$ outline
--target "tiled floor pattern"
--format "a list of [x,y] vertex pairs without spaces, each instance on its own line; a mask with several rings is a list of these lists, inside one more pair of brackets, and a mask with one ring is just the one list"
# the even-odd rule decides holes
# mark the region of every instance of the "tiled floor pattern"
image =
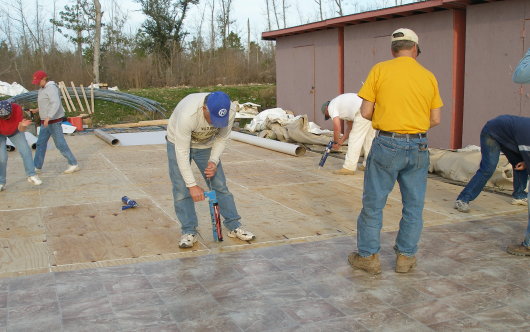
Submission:
[[392,248],[395,232],[382,233],[382,252],[383,273],[379,276],[371,276],[351,268],[345,259],[355,246],[355,238],[347,236],[320,241],[260,248],[228,253],[112,267],[49,273],[0,280],[0,331],[295,331],[530,331],[530,257],[517,257],[504,253],[505,246],[521,239],[527,220],[525,214],[430,227],[424,230],[418,257],[418,267],[410,274],[396,274],[393,270],[395,257]]

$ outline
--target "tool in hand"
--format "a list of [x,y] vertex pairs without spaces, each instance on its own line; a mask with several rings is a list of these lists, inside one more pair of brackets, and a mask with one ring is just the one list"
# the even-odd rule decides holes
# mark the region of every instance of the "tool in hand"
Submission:
[[333,145],[337,143],[332,140],[327,144],[322,156],[319,163],[319,169],[323,167],[329,154],[331,151]]
[[130,208],[134,208],[139,206],[136,201],[130,199],[126,196],[123,196],[122,198],[122,202],[126,205],[122,206],[122,210],[128,209]]
[[211,218],[213,235],[214,241],[223,241],[220,211],[217,199],[215,190],[212,190],[211,187],[210,179],[207,179],[208,185],[210,190],[204,193],[205,197],[207,197],[209,202],[209,206]]

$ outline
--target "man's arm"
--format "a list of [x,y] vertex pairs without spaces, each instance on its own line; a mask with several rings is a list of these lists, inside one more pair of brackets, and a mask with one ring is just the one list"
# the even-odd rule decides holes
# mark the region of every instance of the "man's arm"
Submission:
[[367,101],[364,98],[360,109],[362,117],[366,119],[371,121],[373,116],[374,109],[375,103],[373,102]]
[[340,139],[338,142],[340,146],[341,145],[344,144],[345,141],[347,141],[350,135],[353,125],[353,121],[345,120],[345,127],[344,134]]
[[432,109],[430,115],[430,128],[434,127],[440,124],[441,122],[441,109],[439,108],[435,108],[437,109]]
[[522,84],[530,83],[530,48],[520,61],[513,74],[512,79],[515,83]]
[[18,125],[18,129],[21,133],[22,132],[26,131],[27,127],[32,123],[31,120],[27,119],[23,119]]
[[333,149],[337,149],[339,148],[338,144],[340,139],[341,131],[341,120],[339,116],[335,116],[337,117],[332,118],[333,124],[333,140],[334,144]]

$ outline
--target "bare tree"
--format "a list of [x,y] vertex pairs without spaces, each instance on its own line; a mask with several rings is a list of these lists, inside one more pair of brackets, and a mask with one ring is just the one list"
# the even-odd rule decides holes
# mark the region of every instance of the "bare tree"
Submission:
[[272,4],[273,14],[274,14],[276,23],[277,29],[280,29],[280,23],[278,17],[278,10],[276,2],[276,0],[272,0]]
[[339,16],[343,16],[342,0],[334,0],[334,2],[337,8],[337,13]]
[[212,0],[210,4],[211,11],[210,14],[211,14],[210,21],[210,49],[215,49],[215,41],[216,37],[215,28],[215,0]]
[[287,4],[287,0],[282,0],[282,12],[283,24],[283,28],[286,28],[287,24],[286,23],[286,19],[287,15],[286,14],[286,10],[289,6]]
[[94,37],[93,46],[94,50],[93,51],[93,72],[95,84],[100,82],[100,74],[99,70],[100,66],[100,56],[101,34],[101,22],[103,14],[101,10],[101,5],[99,0],[94,0],[95,18]]
[[317,4],[319,12],[321,22],[323,19],[324,21],[323,11],[323,7],[322,9],[323,5],[322,0],[315,0],[313,1]]
[[270,9],[269,4],[269,0],[265,0],[266,8],[267,17],[267,21],[268,31],[270,31],[272,30],[271,26]]
[[221,31],[222,43],[223,47],[226,47],[226,40],[230,32],[230,25],[235,22],[234,21],[230,19],[232,0],[219,0],[219,1],[221,5],[221,11],[219,15],[218,16],[218,21],[219,27]]

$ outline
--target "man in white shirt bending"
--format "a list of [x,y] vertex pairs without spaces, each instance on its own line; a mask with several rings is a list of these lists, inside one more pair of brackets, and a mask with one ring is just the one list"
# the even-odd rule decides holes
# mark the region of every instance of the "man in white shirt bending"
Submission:
[[[362,103],[362,99],[355,93],[346,93],[338,96],[331,100],[324,103],[321,108],[326,120],[332,118],[334,135],[333,140],[334,144],[332,150],[338,150],[343,143],[348,139],[348,147],[344,163],[342,169],[333,171],[334,174],[345,175],[353,175],[357,169],[358,160],[362,149],[364,148],[364,157],[363,166],[366,167],[366,159],[370,150],[375,134],[371,121],[364,119],[360,113],[360,107]],[[344,120],[345,127],[344,134],[341,138],[341,120]]]

